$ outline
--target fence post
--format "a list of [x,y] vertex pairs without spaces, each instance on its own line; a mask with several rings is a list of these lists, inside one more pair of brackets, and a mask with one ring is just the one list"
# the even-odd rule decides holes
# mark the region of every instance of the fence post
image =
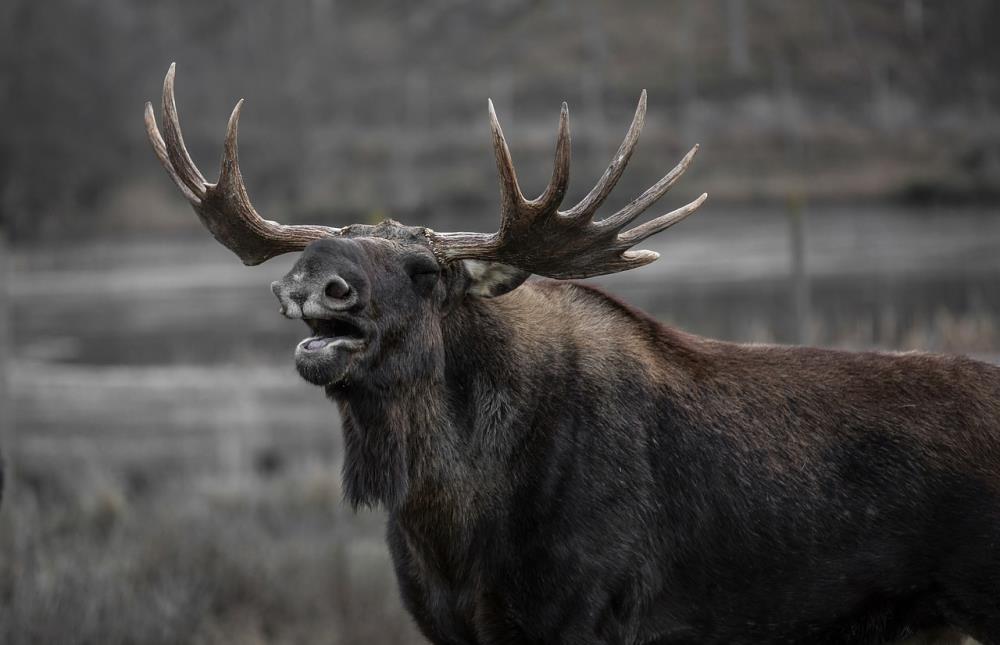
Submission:
[[793,308],[794,332],[794,342],[801,345],[810,343],[809,317],[810,311],[810,287],[806,264],[806,229],[804,201],[801,197],[791,197],[788,203],[791,287]]
[[17,445],[9,382],[10,364],[10,327],[11,313],[9,293],[9,261],[6,231],[0,226],[0,459],[2,459],[3,477],[2,486],[3,498],[7,503],[2,506],[9,506],[9,500],[14,487],[16,471]]

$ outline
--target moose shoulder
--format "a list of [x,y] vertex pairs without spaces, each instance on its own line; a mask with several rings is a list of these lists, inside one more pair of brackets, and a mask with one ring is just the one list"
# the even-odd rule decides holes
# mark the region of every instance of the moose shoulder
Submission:
[[147,104],[146,127],[160,161],[215,237],[250,264],[296,249],[304,251],[287,276],[271,285],[287,317],[305,320],[311,332],[294,350],[297,369],[338,404],[345,431],[344,485],[351,504],[385,507],[389,515],[388,540],[404,602],[427,637],[434,643],[880,643],[937,628],[955,628],[990,644],[1000,638],[1000,369],[964,358],[916,354],[852,353],[818,349],[740,345],[705,339],[669,328],[590,285],[527,277],[575,278],[630,269],[655,260],[657,254],[630,247],[691,214],[705,198],[629,229],[630,224],[680,177],[695,153],[619,212],[595,222],[594,215],[619,178],[634,148],[646,109],[644,93],[624,142],[599,182],[578,205],[560,211],[568,179],[569,135],[566,108],[561,113],[554,174],[545,192],[535,201],[522,197],[498,121],[490,109],[493,139],[501,181],[501,226],[495,234],[442,233],[389,221],[376,226],[285,226],[260,218],[248,200],[236,158],[237,107],[230,121],[219,183],[208,184],[185,151],[174,105],[172,66],[164,85],[164,136]]

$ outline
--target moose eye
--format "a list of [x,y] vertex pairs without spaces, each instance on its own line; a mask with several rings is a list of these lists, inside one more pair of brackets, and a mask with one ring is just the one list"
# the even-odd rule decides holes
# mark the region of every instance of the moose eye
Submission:
[[430,291],[436,283],[440,272],[439,264],[432,258],[423,255],[419,255],[411,258],[406,261],[406,270],[417,289],[423,293]]

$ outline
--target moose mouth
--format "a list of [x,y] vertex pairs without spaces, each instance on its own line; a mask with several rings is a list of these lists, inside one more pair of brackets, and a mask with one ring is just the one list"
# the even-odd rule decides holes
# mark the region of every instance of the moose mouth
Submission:
[[339,317],[335,319],[304,319],[313,335],[300,341],[295,350],[295,361],[298,372],[306,380],[314,385],[327,386],[340,382],[347,378],[357,358],[368,345],[374,336],[366,331],[365,322],[353,318]]
[[347,319],[304,319],[314,335],[304,339],[298,344],[297,351],[308,353],[327,351],[335,349],[357,349],[363,347],[366,343],[367,335],[357,322]]

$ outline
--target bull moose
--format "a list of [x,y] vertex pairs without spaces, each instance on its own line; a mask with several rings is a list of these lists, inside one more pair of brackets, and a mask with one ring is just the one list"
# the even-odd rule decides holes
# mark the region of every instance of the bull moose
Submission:
[[591,285],[566,280],[639,268],[659,256],[632,246],[686,218],[706,197],[630,229],[630,224],[674,184],[691,162],[697,147],[653,186],[612,216],[594,220],[634,151],[647,105],[644,91],[624,141],[595,187],[576,206],[559,210],[567,188],[570,150],[567,106],[561,107],[552,180],[538,199],[524,198],[492,103],[489,112],[501,191],[501,224],[493,234],[443,232],[391,222],[340,227],[282,225],[258,216],[247,195],[237,159],[238,102],[229,121],[219,181],[209,184],[188,156],[178,124],[172,65],[164,82],[162,137],[148,102],[145,117],[149,138],[163,166],[214,237],[251,266],[284,252],[303,251],[291,270],[271,286],[286,317],[305,321],[310,335],[294,349],[297,371],[337,404],[343,421],[345,498],[354,506],[382,507],[388,512],[387,539],[403,601],[427,639],[438,644],[557,643],[647,644],[880,643],[935,629],[956,629],[985,643],[1000,644],[1000,368],[962,357],[737,344],[708,339],[668,327]]

